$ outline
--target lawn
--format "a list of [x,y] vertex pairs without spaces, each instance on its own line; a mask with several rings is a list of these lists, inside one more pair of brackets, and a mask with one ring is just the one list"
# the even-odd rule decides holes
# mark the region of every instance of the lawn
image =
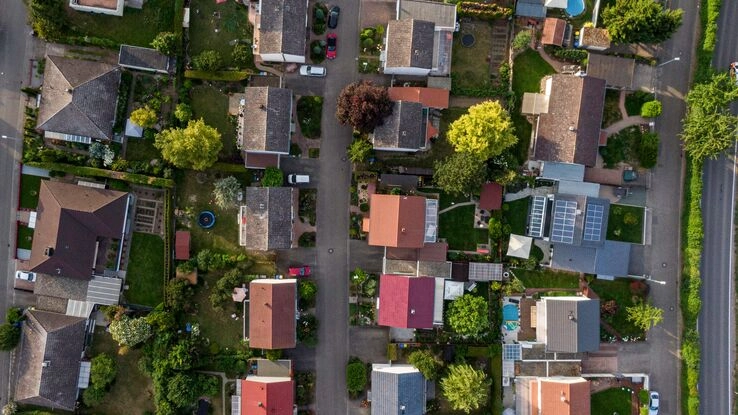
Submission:
[[476,229],[472,228],[474,221],[474,213],[475,207],[472,205],[456,208],[439,215],[439,237],[446,239],[450,249],[457,250],[475,251],[478,244],[484,244],[488,243],[488,231],[485,229]]
[[21,177],[21,182],[20,187],[21,191],[20,198],[20,209],[36,209],[38,204],[40,183],[43,177],[24,174]]
[[122,355],[118,355],[118,347],[109,334],[104,332],[102,328],[98,327],[97,333],[93,336],[92,351],[93,356],[103,352],[115,358],[118,366],[118,373],[115,381],[101,404],[94,408],[94,413],[110,415],[128,415],[134,413],[153,413],[155,409],[153,403],[153,386],[150,379],[141,373],[138,368],[138,361],[142,354],[142,350],[134,348]]
[[321,123],[323,98],[319,96],[303,96],[298,99],[296,111],[298,120],[303,137],[313,139],[321,137]]
[[611,388],[591,395],[591,415],[611,415],[615,413],[622,414],[631,414],[632,400],[630,389],[616,388]]
[[[453,75],[454,89],[481,89],[490,83],[490,65],[484,57],[488,56],[492,48],[492,28],[490,23],[478,20],[474,20],[473,22],[468,24],[462,23],[460,31],[454,34],[453,44],[452,65],[451,71]],[[472,33],[475,38],[475,43],[470,47],[463,47],[461,44],[461,36],[468,33]]]
[[538,52],[532,49],[529,49],[515,57],[513,65],[512,85],[513,91],[516,96],[516,107],[512,113],[512,119],[518,139],[514,153],[518,158],[521,163],[527,159],[528,148],[530,143],[532,128],[526,117],[520,114],[522,106],[522,100],[524,92],[540,92],[540,80],[545,76],[555,73],[555,70],[543,59]]
[[128,139],[126,146],[126,152],[125,156],[126,160],[135,161],[148,161],[156,159],[161,159],[161,154],[159,150],[154,147],[154,141],[142,138]]
[[642,244],[643,230],[644,208],[636,206],[613,204],[610,207],[608,218],[607,239],[611,240]]
[[622,119],[622,115],[620,111],[619,104],[619,99],[620,91],[613,90],[607,89],[605,97],[602,125],[603,128],[609,126]]
[[163,301],[164,261],[164,242],[159,235],[134,232],[132,239],[126,281],[129,288],[124,294],[127,303],[150,306],[155,306]]
[[17,248],[22,249],[26,249],[30,250],[32,247],[32,242],[34,231],[35,230],[24,225],[19,225],[17,231]]
[[561,271],[555,271],[548,269],[544,269],[532,271],[518,268],[513,270],[513,274],[521,281],[526,288],[550,288],[571,289],[579,287],[579,278],[577,274]]
[[467,108],[452,107],[442,111],[440,126],[441,133],[439,137],[432,141],[431,150],[424,152],[420,152],[411,156],[403,155],[385,154],[379,155],[387,166],[401,166],[410,167],[433,168],[435,161],[443,160],[454,152],[452,145],[445,139],[445,133],[448,129],[451,123],[467,112]]
[[159,32],[166,31],[170,32],[180,28],[181,22],[176,22],[177,26],[175,29],[175,8],[183,5],[182,1],[162,0],[148,0],[141,10],[125,7],[123,17],[76,11],[65,5],[67,12],[67,20],[75,34],[83,36],[90,36],[109,39],[120,44],[126,44],[146,47],[150,47],[150,43]]
[[[217,344],[220,349],[229,348],[235,348],[240,342],[242,338],[243,328],[243,320],[241,317],[243,312],[242,303],[230,302],[226,305],[222,311],[216,310],[212,307],[208,297],[211,293],[211,289],[198,285],[193,301],[197,305],[197,312],[187,316],[187,321],[193,323],[199,323],[202,336]],[[207,283],[209,287],[214,287],[219,277],[223,273],[210,273],[208,274],[200,274]],[[230,317],[234,313],[238,316],[238,321]],[[248,304],[246,304],[246,314],[248,319]]]
[[447,193],[442,190],[438,188],[425,187],[416,189],[420,192],[439,195],[439,210],[445,209],[457,203],[465,202],[469,202],[469,197],[462,195],[458,195]]
[[191,90],[192,107],[194,118],[203,118],[206,124],[216,128],[220,132],[222,137],[223,147],[218,157],[224,161],[233,161],[239,157],[239,153],[236,147],[236,125],[228,113],[228,97],[213,86],[197,86]]
[[528,212],[530,197],[527,197],[509,202],[504,202],[503,207],[503,214],[510,227],[512,233],[520,235],[525,235],[528,216]]
[[[191,11],[190,18],[190,38],[189,56],[193,57],[206,50],[214,50],[220,53],[224,66],[228,67],[233,65],[232,55],[233,47],[237,42],[247,43],[249,47],[253,37],[253,29],[248,20],[248,8],[241,3],[229,1],[219,4],[213,0],[192,0],[190,7]],[[255,70],[252,58],[248,67]]]
[[612,281],[595,279],[588,284],[600,297],[601,304],[614,299],[618,306],[616,313],[612,316],[602,315],[602,319],[606,321],[622,336],[638,337],[644,334],[640,328],[635,327],[632,323],[627,320],[627,313],[626,308],[633,305],[643,297],[638,292],[634,293],[630,286],[633,280],[622,278],[618,278]]

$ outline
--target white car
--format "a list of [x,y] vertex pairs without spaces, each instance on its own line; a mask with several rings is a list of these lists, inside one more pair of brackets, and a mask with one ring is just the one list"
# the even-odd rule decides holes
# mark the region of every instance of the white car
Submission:
[[21,280],[27,281],[30,282],[34,282],[36,278],[35,272],[31,272],[18,270],[15,274],[15,278]]
[[306,184],[310,182],[310,178],[309,175],[291,174],[289,174],[287,180],[289,184]]
[[651,391],[650,393],[649,404],[649,410],[648,414],[651,415],[658,415],[659,405],[659,393],[657,392]]
[[325,77],[327,72],[325,67],[308,65],[302,65],[299,70],[300,75],[306,76],[319,77]]

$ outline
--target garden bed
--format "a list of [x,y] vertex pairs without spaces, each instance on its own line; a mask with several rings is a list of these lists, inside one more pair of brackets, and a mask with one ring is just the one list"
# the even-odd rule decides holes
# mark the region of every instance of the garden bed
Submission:
[[627,320],[627,307],[635,305],[640,301],[644,300],[648,289],[646,285],[639,281],[623,278],[619,278],[612,281],[596,279],[590,282],[589,286],[600,298],[600,303],[603,304],[613,299],[617,305],[617,311],[612,315],[601,314],[601,319],[610,324],[622,337],[639,338],[644,335],[643,330],[637,327],[631,322]]
[[130,288],[123,293],[127,303],[154,307],[163,301],[164,267],[164,242],[159,235],[134,232],[131,241],[128,269],[126,275],[126,284]]
[[313,139],[320,138],[321,134],[321,125],[323,98],[319,96],[302,96],[297,101],[297,116],[301,132],[303,137]]
[[613,204],[610,207],[608,218],[607,239],[612,240],[640,244],[643,242],[644,216],[644,208],[636,206]]
[[605,128],[609,126],[622,119],[622,115],[620,110],[619,103],[620,91],[616,90],[607,89],[605,95],[604,109],[603,113],[602,124],[602,128]]
[[304,223],[308,223],[312,226],[315,226],[316,220],[317,189],[299,189],[299,212],[300,220]]

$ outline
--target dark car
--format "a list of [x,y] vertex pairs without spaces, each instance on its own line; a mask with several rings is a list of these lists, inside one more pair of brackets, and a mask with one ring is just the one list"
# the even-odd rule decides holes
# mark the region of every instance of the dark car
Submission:
[[337,27],[339,15],[340,15],[340,8],[337,6],[333,6],[329,11],[327,26],[332,29],[334,29]]
[[335,59],[337,55],[337,36],[335,33],[331,33],[327,35],[327,45],[326,58],[329,59]]

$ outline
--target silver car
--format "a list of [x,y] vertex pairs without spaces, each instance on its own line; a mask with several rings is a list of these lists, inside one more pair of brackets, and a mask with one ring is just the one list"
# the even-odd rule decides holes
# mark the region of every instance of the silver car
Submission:
[[300,75],[306,76],[319,77],[325,77],[327,72],[325,67],[308,65],[302,65],[299,70]]

